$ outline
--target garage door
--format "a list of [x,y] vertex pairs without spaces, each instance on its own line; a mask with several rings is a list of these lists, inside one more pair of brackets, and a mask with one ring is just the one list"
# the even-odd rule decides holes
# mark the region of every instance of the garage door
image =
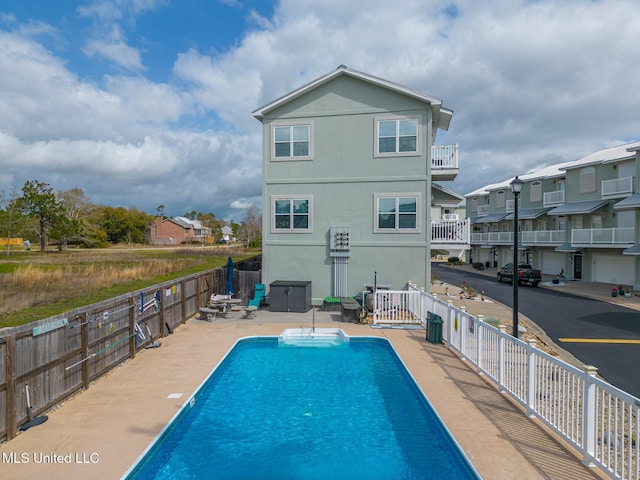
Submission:
[[629,285],[634,285],[634,268],[635,262],[629,260],[629,258],[621,255],[593,255],[593,281],[596,282]]
[[560,271],[564,269],[565,263],[565,253],[562,253],[550,251],[543,251],[540,253],[541,257],[541,270],[543,274],[554,275],[558,275]]

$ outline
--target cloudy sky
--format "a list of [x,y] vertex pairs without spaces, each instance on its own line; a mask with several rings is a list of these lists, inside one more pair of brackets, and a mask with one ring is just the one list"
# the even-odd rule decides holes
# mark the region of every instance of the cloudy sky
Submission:
[[440,99],[455,112],[449,132],[440,132],[435,143],[460,145],[460,174],[456,180],[442,185],[461,194],[552,163],[576,159],[601,148],[640,139],[640,11],[635,0],[403,0],[392,2],[385,0],[0,0],[0,191],[19,190],[27,179],[47,182],[56,190],[80,187],[94,203],[138,208],[152,214],[161,203],[170,217],[194,210],[241,221],[250,203],[261,205],[261,125],[250,113],[257,108],[342,64],[422,91]]

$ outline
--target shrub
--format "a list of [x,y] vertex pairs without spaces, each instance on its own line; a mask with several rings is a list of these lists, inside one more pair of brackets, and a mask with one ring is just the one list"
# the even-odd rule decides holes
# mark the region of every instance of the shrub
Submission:
[[460,259],[457,257],[448,257],[448,263],[460,263]]
[[485,269],[485,264],[482,262],[475,262],[471,264],[474,269],[483,270]]

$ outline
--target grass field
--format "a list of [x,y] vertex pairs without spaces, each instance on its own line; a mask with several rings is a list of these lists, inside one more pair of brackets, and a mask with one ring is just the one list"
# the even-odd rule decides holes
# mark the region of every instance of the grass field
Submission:
[[193,273],[226,265],[228,256],[238,261],[258,255],[260,251],[246,251],[240,247],[226,246],[209,247],[137,248],[121,248],[86,250],[73,250],[66,252],[38,252],[13,249],[10,255],[0,256],[0,328],[19,325],[61,313],[75,308],[104,300],[132,291]]

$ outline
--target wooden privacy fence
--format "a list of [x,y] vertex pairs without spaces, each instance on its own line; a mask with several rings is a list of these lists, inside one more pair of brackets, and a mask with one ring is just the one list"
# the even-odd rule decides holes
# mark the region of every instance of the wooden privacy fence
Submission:
[[[33,414],[37,416],[68,398],[79,390],[88,388],[91,382],[126,360],[134,357],[139,350],[154,346],[159,338],[163,337],[198,312],[199,307],[206,305],[212,293],[224,293],[227,277],[227,268],[218,268],[140,290],[25,325],[0,330],[0,441],[8,441],[15,437],[20,427],[28,421],[26,391],[24,386],[28,385]],[[234,270],[233,281],[235,296],[246,305],[253,294],[255,283],[260,283],[261,271]]]

